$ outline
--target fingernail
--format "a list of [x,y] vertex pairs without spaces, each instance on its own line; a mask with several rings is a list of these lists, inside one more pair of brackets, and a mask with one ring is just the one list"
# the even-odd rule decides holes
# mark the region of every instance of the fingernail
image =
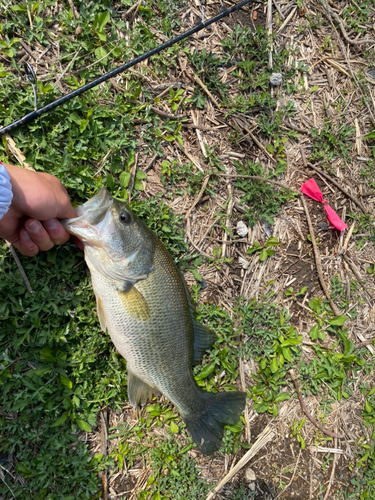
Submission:
[[59,223],[58,223],[57,219],[51,219],[43,222],[44,227],[48,230],[53,230],[57,228]]
[[27,231],[25,229],[23,232],[22,230],[22,235],[24,239],[28,241],[32,241]]
[[34,220],[27,223],[27,230],[30,230],[32,232],[37,232],[40,228],[40,223],[38,221]]
[[26,244],[27,244],[30,251],[34,251],[36,249],[36,245],[35,244],[26,230],[23,230],[22,233],[23,239],[24,239]]

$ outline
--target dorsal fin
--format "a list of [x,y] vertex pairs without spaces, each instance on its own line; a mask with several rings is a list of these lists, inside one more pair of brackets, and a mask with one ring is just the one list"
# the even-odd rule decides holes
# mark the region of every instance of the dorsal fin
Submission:
[[186,296],[187,298],[189,309],[193,324],[194,336],[194,346],[193,361],[193,365],[195,365],[201,361],[206,350],[210,348],[213,343],[217,340],[217,335],[205,326],[197,322],[194,318],[195,307],[192,301],[189,291],[188,287],[184,278],[182,277],[183,282]]
[[193,320],[194,338],[194,345],[193,366],[201,361],[206,350],[210,348],[213,343],[217,340],[217,335],[213,332],[207,327]]

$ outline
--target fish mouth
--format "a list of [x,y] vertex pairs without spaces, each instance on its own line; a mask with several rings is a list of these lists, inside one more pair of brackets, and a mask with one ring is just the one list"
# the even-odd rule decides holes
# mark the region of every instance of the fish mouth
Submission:
[[95,235],[96,237],[101,224],[110,212],[113,201],[112,197],[106,189],[102,189],[94,196],[82,205],[75,208],[78,215],[78,217],[69,219],[63,219],[60,221],[64,228],[70,233],[80,238],[84,242],[88,242]]

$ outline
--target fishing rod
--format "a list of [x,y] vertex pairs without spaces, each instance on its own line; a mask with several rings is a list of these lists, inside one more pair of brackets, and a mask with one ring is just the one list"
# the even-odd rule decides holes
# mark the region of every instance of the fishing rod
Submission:
[[[245,0],[240,3],[228,9],[224,10],[217,15],[205,21],[203,19],[196,26],[189,30],[166,42],[136,58],[101,76],[89,83],[67,94],[39,109],[35,109],[23,117],[0,129],[0,136],[5,134],[34,120],[43,114],[52,110],[68,101],[117,75],[137,64],[143,61],[186,38],[218,21],[232,13],[240,9],[249,3],[256,0]],[[30,80],[30,68],[27,75]]]

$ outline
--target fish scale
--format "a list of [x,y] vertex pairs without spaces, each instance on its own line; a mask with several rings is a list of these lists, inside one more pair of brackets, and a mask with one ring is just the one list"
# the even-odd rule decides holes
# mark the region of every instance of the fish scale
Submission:
[[[152,312],[150,318],[145,321],[140,321],[128,314],[126,303],[118,289],[118,284],[112,282],[96,271],[95,266],[88,262],[91,273],[94,292],[100,299],[103,305],[104,320],[110,336],[118,351],[127,361],[128,368],[138,377],[152,387],[158,388],[184,415],[197,405],[200,392],[197,388],[190,369],[193,352],[193,327],[186,295],[181,276],[169,255],[157,240],[154,260],[155,270],[144,280],[137,283],[135,287],[143,296]],[[194,391],[189,398],[185,397],[189,394],[188,387]],[[170,337],[175,337],[175,341],[171,346]],[[160,284],[163,284],[163,294],[160,293]],[[170,318],[167,325],[165,320],[166,317]]]

